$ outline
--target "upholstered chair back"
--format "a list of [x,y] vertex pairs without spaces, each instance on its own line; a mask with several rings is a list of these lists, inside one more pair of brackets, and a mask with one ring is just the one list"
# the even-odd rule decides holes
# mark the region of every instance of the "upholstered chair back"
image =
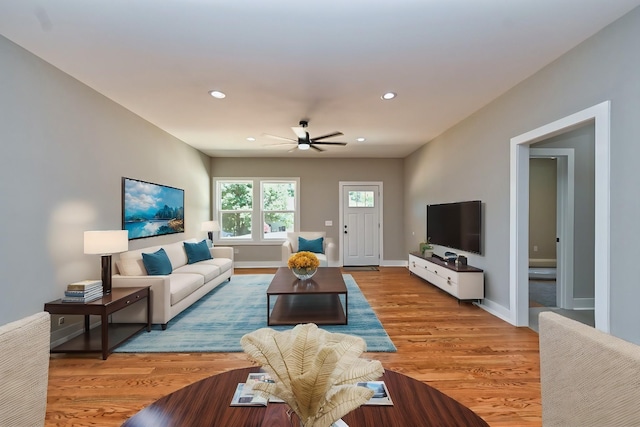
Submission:
[[41,312],[31,316],[0,326],[0,426],[27,426],[31,427],[44,426],[46,411],[50,348],[50,315],[46,312]]

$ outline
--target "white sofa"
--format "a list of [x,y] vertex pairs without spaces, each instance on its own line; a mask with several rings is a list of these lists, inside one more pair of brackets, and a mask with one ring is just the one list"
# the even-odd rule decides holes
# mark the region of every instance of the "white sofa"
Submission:
[[301,237],[307,240],[313,240],[322,237],[323,239],[323,253],[317,253],[315,254],[319,259],[321,267],[328,267],[330,261],[334,260],[335,245],[331,238],[326,238],[326,232],[287,232],[287,239],[283,244],[281,248],[282,262],[282,266],[287,266],[287,261],[292,254],[298,252],[298,237]]
[[[169,244],[128,251],[120,254],[119,259],[116,263],[116,273],[112,278],[112,287],[121,287],[151,286],[152,324],[161,324],[164,330],[170,320],[223,282],[230,280],[233,273],[233,247],[214,247],[209,249],[213,259],[200,261],[192,264],[188,264],[188,258],[184,246],[184,242],[197,243],[196,238]],[[171,263],[173,270],[171,274],[165,275],[148,275],[143,262],[142,253],[156,253],[160,248],[164,249]],[[141,313],[139,308],[133,307],[114,314],[114,322],[142,322],[146,313]]]

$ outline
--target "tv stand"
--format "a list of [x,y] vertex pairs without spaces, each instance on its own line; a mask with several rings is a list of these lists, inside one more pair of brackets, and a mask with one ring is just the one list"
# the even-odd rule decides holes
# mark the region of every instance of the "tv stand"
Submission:
[[484,283],[483,270],[467,265],[458,265],[454,263],[447,263],[439,257],[424,257],[419,252],[409,253],[409,271],[457,298],[459,300],[480,300],[484,298]]

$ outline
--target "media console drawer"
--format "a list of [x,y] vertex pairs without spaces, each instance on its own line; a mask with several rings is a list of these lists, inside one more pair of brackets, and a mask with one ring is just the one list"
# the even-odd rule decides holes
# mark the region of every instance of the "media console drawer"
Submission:
[[409,256],[409,268],[410,272],[422,278],[432,284],[447,292],[460,300],[479,300],[484,298],[484,279],[482,270],[471,266],[462,266],[450,265],[437,258],[425,258],[417,254],[410,253]]

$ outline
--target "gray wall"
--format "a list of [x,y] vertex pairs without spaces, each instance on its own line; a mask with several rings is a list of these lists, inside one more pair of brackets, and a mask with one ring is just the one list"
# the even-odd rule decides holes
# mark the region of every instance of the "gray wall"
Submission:
[[[384,224],[383,251],[384,261],[405,261],[407,256],[404,250],[403,229],[403,159],[337,159],[333,158],[303,159],[291,158],[212,158],[211,163],[212,177],[300,177],[300,231],[324,231],[339,245],[339,181],[379,181],[383,183],[384,200],[383,215]],[[238,245],[236,258],[238,262],[256,261],[260,262],[277,261],[281,259],[280,246],[256,246]],[[325,220],[333,220],[333,226],[325,227]]]
[[0,325],[42,310],[45,302],[60,298],[68,282],[100,277],[100,256],[83,254],[83,231],[121,228],[121,177],[126,176],[185,189],[186,233],[132,241],[129,248],[137,248],[200,235],[200,223],[209,217],[210,201],[209,158],[0,36],[0,134],[3,152],[0,158],[0,196],[4,218],[0,226],[0,269],[2,276],[0,283]]
[[424,236],[424,207],[426,203],[455,200],[480,199],[484,202],[484,256],[469,258],[470,263],[486,270],[486,297],[498,305],[509,308],[509,147],[511,138],[604,101],[611,100],[611,274],[611,330],[613,334],[633,342],[640,343],[640,311],[635,307],[640,298],[637,273],[631,268],[640,258],[640,247],[637,243],[640,233],[640,198],[637,193],[640,170],[637,165],[640,157],[640,122],[637,118],[640,107],[640,50],[636,45],[640,37],[640,7],[631,12],[544,68],[471,116],[461,122],[408,157],[405,163],[405,222],[406,251],[412,250]]
[[555,159],[545,158],[530,158],[529,189],[529,252],[530,266],[547,267],[556,267],[556,237],[557,173],[557,164]]

